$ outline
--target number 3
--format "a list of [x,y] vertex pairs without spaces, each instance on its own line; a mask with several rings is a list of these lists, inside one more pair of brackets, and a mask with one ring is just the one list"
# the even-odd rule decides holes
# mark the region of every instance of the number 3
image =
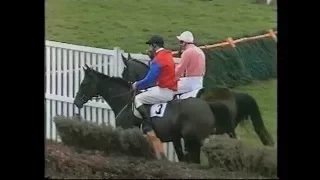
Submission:
[[159,104],[158,106],[158,110],[154,112],[157,114],[161,114],[162,109],[163,105],[164,104]]

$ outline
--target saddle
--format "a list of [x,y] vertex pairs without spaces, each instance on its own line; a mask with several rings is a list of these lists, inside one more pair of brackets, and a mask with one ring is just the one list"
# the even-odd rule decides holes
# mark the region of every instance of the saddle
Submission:
[[173,99],[174,100],[182,99],[193,98],[200,98],[200,97],[204,92],[205,88],[204,90],[204,86],[203,88],[196,89],[192,91],[184,93],[178,94],[175,95]]

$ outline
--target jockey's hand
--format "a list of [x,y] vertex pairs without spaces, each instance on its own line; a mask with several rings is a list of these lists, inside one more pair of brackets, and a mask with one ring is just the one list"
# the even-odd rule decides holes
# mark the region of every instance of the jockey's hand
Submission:
[[136,86],[137,82],[134,82],[132,85],[132,89],[135,90],[137,89],[137,84]]

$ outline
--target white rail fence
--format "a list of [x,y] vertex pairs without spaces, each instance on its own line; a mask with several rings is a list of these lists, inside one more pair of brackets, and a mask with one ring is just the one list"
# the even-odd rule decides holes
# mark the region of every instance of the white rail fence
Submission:
[[[84,75],[82,68],[86,63],[98,71],[110,76],[116,76],[120,77],[124,67],[121,55],[122,52],[125,56],[129,55],[119,48],[115,48],[112,50],[82,46],[50,41],[46,41],[46,70],[45,74],[46,78],[46,92],[45,96],[46,114],[46,138],[49,139],[60,141],[53,121],[53,117],[57,115],[63,115],[71,118],[75,113],[79,113],[85,120],[101,124],[106,124],[115,126],[115,116],[109,105],[103,100],[93,100],[88,102],[80,111],[73,103],[74,98],[77,92]],[[164,143],[164,149],[169,160],[174,161],[178,161],[172,143]],[[147,55],[139,54],[130,54],[134,58],[145,62],[149,61],[149,57]]]

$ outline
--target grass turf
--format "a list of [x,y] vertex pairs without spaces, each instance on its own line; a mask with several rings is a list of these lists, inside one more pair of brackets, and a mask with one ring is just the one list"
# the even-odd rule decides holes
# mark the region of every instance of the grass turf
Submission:
[[258,4],[253,0],[213,0],[215,1],[203,0],[46,0],[45,27],[46,25],[46,39],[74,44],[111,49],[116,46],[120,47],[126,51],[131,53],[144,52],[147,47],[144,43],[149,36],[153,34],[160,34],[165,38],[166,48],[175,49],[178,44],[176,36],[185,30],[190,30],[194,33],[197,44],[206,44],[226,39],[228,37],[242,36],[276,27],[276,5],[270,6],[263,4]]

